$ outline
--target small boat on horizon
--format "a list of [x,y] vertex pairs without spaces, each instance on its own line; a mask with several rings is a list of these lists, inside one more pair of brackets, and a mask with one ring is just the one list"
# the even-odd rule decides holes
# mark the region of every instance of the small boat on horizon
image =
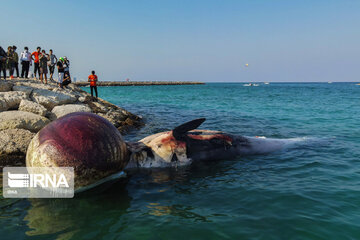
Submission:
[[265,85],[271,84],[268,82],[264,82]]
[[249,83],[250,84],[245,84],[242,86],[248,86],[246,87],[253,86],[259,86],[259,84]]

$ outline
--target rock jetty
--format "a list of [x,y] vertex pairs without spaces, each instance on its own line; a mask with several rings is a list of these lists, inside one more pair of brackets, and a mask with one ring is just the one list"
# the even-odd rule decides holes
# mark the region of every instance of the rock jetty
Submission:
[[107,119],[123,134],[135,127],[139,127],[143,124],[141,118],[117,106],[99,98],[97,101],[79,87],[73,84],[68,85],[66,89],[59,89],[55,83],[42,84],[40,81],[32,80],[16,79],[18,80],[0,80],[0,166],[21,166],[25,164],[25,159],[27,148],[31,140],[36,133],[50,122],[67,114],[74,112],[91,112],[99,115]]
[[[96,84],[99,86],[143,86],[162,85],[201,85],[206,83],[201,82],[197,82],[179,81],[128,81],[130,82],[122,81],[124,82],[118,81],[100,81]],[[88,86],[91,84],[88,82],[76,82],[75,85],[83,87]]]

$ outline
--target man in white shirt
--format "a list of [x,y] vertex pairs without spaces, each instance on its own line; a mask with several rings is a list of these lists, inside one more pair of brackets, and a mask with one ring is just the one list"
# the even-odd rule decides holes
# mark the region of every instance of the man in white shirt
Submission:
[[23,52],[21,53],[20,58],[22,66],[21,78],[22,77],[23,79],[25,75],[25,78],[28,78],[29,68],[30,68],[32,57],[31,59],[31,54],[28,50],[28,47],[25,47]]

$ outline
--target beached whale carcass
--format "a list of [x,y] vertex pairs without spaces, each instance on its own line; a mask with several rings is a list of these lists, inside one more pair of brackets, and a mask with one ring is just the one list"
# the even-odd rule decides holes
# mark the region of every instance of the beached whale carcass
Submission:
[[236,136],[219,131],[205,130],[195,130],[206,120],[203,118],[188,122],[177,127],[170,131],[159,133],[146,137],[138,142],[132,143],[127,143],[131,154],[129,163],[126,168],[140,168],[163,167],[170,167],[187,165],[194,161],[224,159],[232,158],[236,156],[256,154],[264,154],[278,150],[286,144],[285,140],[270,139],[254,137]]

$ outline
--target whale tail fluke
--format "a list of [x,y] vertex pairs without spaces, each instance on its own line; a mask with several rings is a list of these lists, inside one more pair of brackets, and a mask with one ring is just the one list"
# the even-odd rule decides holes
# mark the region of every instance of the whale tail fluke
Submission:
[[173,135],[175,139],[179,140],[183,138],[183,137],[188,131],[193,130],[199,127],[206,119],[207,118],[200,118],[198,119],[197,119],[190,121],[178,126],[173,129]]

